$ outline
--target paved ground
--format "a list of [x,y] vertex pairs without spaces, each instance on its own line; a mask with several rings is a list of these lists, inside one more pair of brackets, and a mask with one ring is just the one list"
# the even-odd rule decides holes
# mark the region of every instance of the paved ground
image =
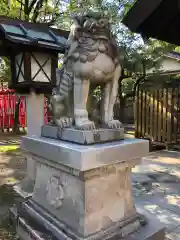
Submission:
[[[180,240],[180,152],[163,151],[153,152],[143,159],[143,164],[133,169],[133,191],[135,199],[137,203],[137,208],[144,212],[154,221],[155,218],[158,219],[161,225],[166,227],[167,239],[176,240]],[[21,179],[25,176],[26,168],[25,160],[21,153],[20,148],[0,153],[0,239],[7,240],[12,240],[16,239],[14,234],[12,233],[6,220],[9,207],[17,200],[8,186],[16,181]],[[19,141],[19,136],[17,140]]]
[[159,220],[161,226],[165,226],[167,234],[167,239],[176,240],[180,240],[180,152],[165,151],[153,152],[143,159],[143,164],[133,169],[133,192],[137,203],[137,207],[147,214],[153,222],[155,218]]

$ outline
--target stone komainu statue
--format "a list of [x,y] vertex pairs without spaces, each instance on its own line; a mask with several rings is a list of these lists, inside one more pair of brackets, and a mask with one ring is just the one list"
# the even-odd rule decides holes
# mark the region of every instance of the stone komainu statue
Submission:
[[118,80],[120,76],[121,68],[119,62],[118,49],[115,41],[112,36],[108,19],[97,15],[87,14],[87,15],[76,17],[71,25],[70,34],[67,42],[67,46],[64,58],[63,67],[57,75],[57,86],[51,100],[51,105],[54,124],[60,127],[70,127],[73,125],[78,129],[87,130],[96,128],[94,122],[89,120],[87,108],[87,102],[90,86],[90,84],[101,86],[103,94],[101,100],[101,105],[100,118],[102,127],[113,128],[121,128],[121,123],[117,120],[113,120],[113,107],[117,96],[118,86]]

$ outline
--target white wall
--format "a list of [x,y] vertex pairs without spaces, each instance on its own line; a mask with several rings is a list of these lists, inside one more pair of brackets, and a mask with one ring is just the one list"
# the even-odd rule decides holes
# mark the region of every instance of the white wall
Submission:
[[[180,61],[179,61],[176,59],[174,59],[166,57],[166,58],[163,59],[161,64],[160,65],[160,69],[159,67],[158,71],[163,72],[169,72],[176,71],[174,72],[179,71],[180,71]],[[155,69],[151,69],[147,71],[148,74],[152,73]]]

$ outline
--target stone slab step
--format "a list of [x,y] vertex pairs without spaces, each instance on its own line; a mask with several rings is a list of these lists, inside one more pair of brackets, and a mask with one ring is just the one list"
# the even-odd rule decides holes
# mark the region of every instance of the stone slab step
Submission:
[[[139,229],[134,233],[124,238],[119,239],[118,237],[111,239],[112,240],[165,240],[165,228],[161,227],[161,226],[158,221],[152,221],[152,219],[149,219],[149,216],[142,216],[142,220],[143,218],[147,224]],[[19,222],[18,226],[16,225],[17,223],[17,211],[16,207],[12,207],[10,210],[10,217],[11,223],[17,227],[17,230],[17,231],[23,240],[46,240],[46,234],[42,234],[42,232],[39,232],[31,227],[23,218],[20,218],[20,222]],[[62,240],[65,240],[65,238],[61,238],[63,239]],[[61,239],[57,239],[60,240],[61,240]]]

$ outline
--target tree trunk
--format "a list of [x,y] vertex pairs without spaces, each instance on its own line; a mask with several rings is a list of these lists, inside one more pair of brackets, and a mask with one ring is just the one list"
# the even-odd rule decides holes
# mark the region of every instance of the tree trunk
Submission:
[[17,100],[15,110],[14,120],[13,131],[15,133],[19,133],[19,108],[21,101],[21,97],[17,96]]

